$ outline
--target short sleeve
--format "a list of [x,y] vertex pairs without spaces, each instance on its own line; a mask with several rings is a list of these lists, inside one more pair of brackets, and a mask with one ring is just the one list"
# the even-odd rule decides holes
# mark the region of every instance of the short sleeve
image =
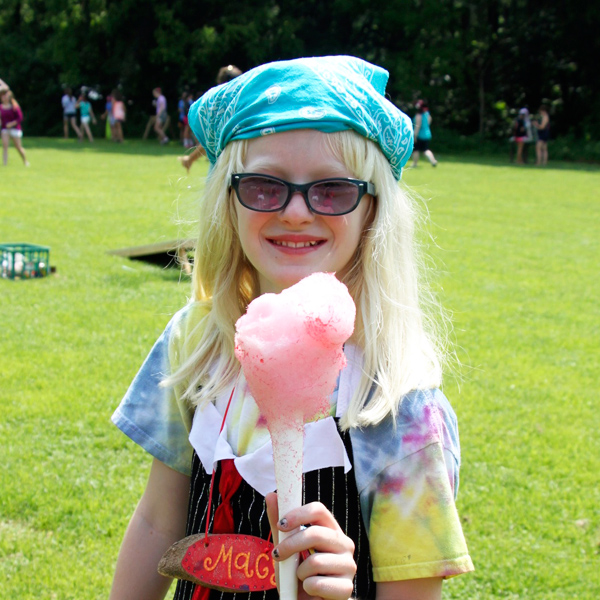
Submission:
[[153,456],[173,469],[190,476],[193,450],[188,438],[193,418],[193,409],[181,399],[177,389],[161,386],[161,382],[173,372],[177,365],[173,364],[173,357],[178,357],[180,344],[190,326],[190,319],[199,318],[199,313],[192,304],[187,306],[173,317],[147,357],[112,417],[112,421],[119,429]]
[[387,468],[376,481],[373,495],[369,537],[375,581],[388,581],[457,575],[473,569],[454,502],[454,494],[448,474],[447,464],[442,443],[434,443]]
[[375,581],[394,581],[432,577],[448,577],[473,570],[455,504],[459,480],[460,450],[456,417],[448,401],[439,390],[419,390],[405,396],[395,420],[387,419],[378,425],[351,432],[357,482],[363,515],[369,539]]

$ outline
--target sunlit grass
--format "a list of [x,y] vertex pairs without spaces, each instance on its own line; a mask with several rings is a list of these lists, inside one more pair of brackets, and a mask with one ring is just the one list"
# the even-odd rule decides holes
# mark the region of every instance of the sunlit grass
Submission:
[[[188,237],[195,199],[206,171],[206,162],[194,165],[189,178],[176,161],[177,148],[128,141],[122,146],[100,141],[93,147],[62,140],[24,139],[32,166],[25,170],[14,151],[0,175],[0,243],[21,241],[49,245],[56,274],[37,281],[0,281],[0,429],[2,456],[0,463],[0,575],[2,598],[106,599],[122,534],[143,488],[149,465],[148,457],[110,424],[109,418],[158,334],[189,293],[187,282],[176,269],[166,270],[106,254],[111,249]],[[426,198],[431,217],[429,249],[442,271],[437,284],[444,304],[453,311],[458,354],[464,366],[460,374],[448,377],[444,388],[459,416],[463,457],[458,507],[477,572],[448,581],[444,597],[460,599],[522,599],[597,598],[600,594],[599,556],[600,546],[600,419],[595,395],[600,367],[598,344],[600,333],[598,259],[600,170],[561,163],[547,169],[509,167],[498,158],[471,160],[441,156],[437,170],[422,162],[404,178]]]
[[463,367],[460,385],[450,379],[444,389],[458,412],[463,454],[459,508],[477,573],[449,581],[450,598],[596,598],[600,591],[600,488],[597,481],[600,470],[600,420],[595,392],[598,383],[600,324],[598,262],[599,256],[600,204],[596,190],[600,181],[600,169],[563,164],[547,169],[508,166],[496,159],[470,163],[442,160],[435,171],[425,164],[407,172],[406,180],[428,198],[433,225],[429,230],[440,248],[431,247],[444,271],[441,282],[444,302],[454,313],[455,335]]

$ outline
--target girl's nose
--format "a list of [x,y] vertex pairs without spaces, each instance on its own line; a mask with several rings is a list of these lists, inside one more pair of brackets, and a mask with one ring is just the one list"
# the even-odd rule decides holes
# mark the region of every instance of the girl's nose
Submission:
[[311,222],[314,218],[315,215],[309,209],[303,195],[299,192],[295,192],[292,197],[289,203],[284,210],[279,213],[279,216],[282,221],[295,224],[307,222]]

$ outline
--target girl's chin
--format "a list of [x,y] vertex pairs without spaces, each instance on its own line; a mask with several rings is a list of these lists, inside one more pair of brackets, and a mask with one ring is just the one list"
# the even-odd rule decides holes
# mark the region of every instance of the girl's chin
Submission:
[[297,283],[301,280],[310,275],[321,270],[318,267],[313,269],[299,269],[289,273],[283,274],[281,276],[267,277],[259,275],[260,291],[261,294],[268,293],[279,293]]

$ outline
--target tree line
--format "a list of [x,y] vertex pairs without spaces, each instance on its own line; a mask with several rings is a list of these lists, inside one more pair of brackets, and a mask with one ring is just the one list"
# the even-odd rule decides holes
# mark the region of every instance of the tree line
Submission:
[[420,97],[427,98],[437,124],[465,135],[478,133],[485,138],[504,137],[513,112],[526,105],[534,112],[543,101],[551,107],[554,134],[570,134],[580,139],[600,138],[600,85],[597,62],[600,52],[600,3],[582,3],[575,8],[563,2],[535,0],[274,0],[53,0],[4,0],[0,5],[0,77],[11,85],[26,114],[26,128],[29,135],[56,135],[61,127],[60,98],[64,87],[90,86],[105,94],[117,86],[129,101],[132,113],[148,117],[152,87],[162,86],[172,106],[185,87],[199,94],[212,85],[219,67],[232,63],[245,70],[267,61],[312,55],[353,54],[381,65],[390,71],[389,94],[392,101],[412,114],[414,103]]

